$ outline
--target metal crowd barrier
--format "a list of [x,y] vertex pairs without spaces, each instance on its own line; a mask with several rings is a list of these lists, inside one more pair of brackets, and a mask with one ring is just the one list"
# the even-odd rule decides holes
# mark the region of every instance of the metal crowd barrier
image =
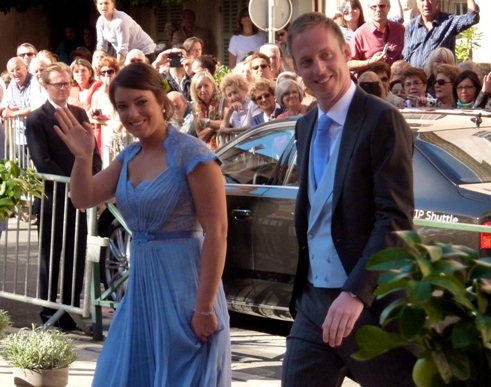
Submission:
[[9,160],[13,160],[17,161],[18,165],[24,168],[32,168],[32,164],[26,144],[25,134],[26,121],[26,117],[12,117],[4,120],[3,124],[6,138],[5,141],[5,158]]
[[[44,196],[40,204],[38,227],[34,228],[31,221],[34,217],[33,201],[30,197],[25,200],[21,213],[9,219],[7,229],[3,232],[0,252],[0,297],[56,310],[55,314],[44,324],[45,329],[55,324],[64,313],[68,313],[84,333],[91,335],[90,330],[83,322],[82,317],[90,317],[90,284],[87,280],[90,276],[90,266],[86,265],[83,289],[80,306],[76,306],[79,295],[75,291],[76,266],[80,259],[86,260],[85,256],[81,257],[75,254],[79,245],[80,211],[75,212],[74,228],[68,227],[69,178],[45,174],[40,175],[44,183],[48,182],[53,185],[53,199],[50,203]],[[41,253],[41,244],[42,236],[50,232],[49,268],[47,277],[48,293],[47,297],[41,297],[41,272],[42,268]],[[55,238],[60,237],[58,230],[55,231],[55,222],[51,222],[51,230],[44,223],[46,211],[51,211],[51,218],[55,218],[63,210],[63,217],[61,248],[60,256],[55,255],[53,249]],[[88,235],[95,235],[96,230],[95,223],[96,209],[89,210]],[[58,258],[60,263],[58,280],[55,284],[57,295],[52,295],[53,273],[53,266]],[[65,279],[71,282],[70,295],[70,302],[62,304],[59,297],[67,285]],[[68,249],[66,240],[73,236],[73,251]],[[67,262],[66,256],[73,252],[74,260],[72,266]],[[57,302],[48,301],[58,295]],[[64,195],[60,199],[57,195]]]
[[92,119],[90,121],[94,128],[94,132],[101,156],[103,164],[103,168],[107,167],[110,163],[124,147],[134,141],[134,137],[127,133],[125,129],[122,129],[120,133],[113,133],[108,131],[108,121]]

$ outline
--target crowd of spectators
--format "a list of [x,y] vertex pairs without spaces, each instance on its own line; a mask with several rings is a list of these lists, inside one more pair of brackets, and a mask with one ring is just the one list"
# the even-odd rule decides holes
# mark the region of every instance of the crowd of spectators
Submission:
[[[163,85],[176,108],[171,123],[180,130],[199,137],[214,150],[231,137],[260,123],[279,118],[303,115],[317,104],[300,77],[293,72],[294,64],[288,45],[288,25],[276,32],[276,43],[266,43],[266,37],[253,23],[246,7],[239,12],[236,31],[228,48],[228,64],[231,71],[217,85],[215,74],[221,64],[209,51],[209,37],[206,30],[196,25],[196,15],[188,8],[181,13],[181,25],[169,22],[166,26],[167,39],[172,45],[159,53],[153,51],[155,46],[129,16],[117,10],[112,0],[94,0],[100,15],[97,29],[85,28],[83,37],[78,37],[73,27],[67,25],[64,37],[53,54],[45,49],[39,52],[30,42],[18,45],[17,55],[10,59],[0,82],[1,113],[4,119],[26,116],[47,101],[46,87],[42,81],[42,72],[51,62],[64,61],[70,64],[72,80],[69,86],[69,104],[82,107],[97,128],[99,146],[106,166],[110,162],[110,148],[115,146],[114,137],[130,140],[108,98],[109,85],[122,67],[137,62],[151,63],[162,75]],[[458,65],[454,55],[456,34],[479,22],[479,8],[474,0],[467,0],[468,12],[464,15],[453,15],[439,11],[440,0],[417,0],[419,15],[410,20],[404,28],[401,0],[368,0],[365,9],[359,0],[345,0],[332,17],[339,24],[349,48],[346,58],[354,81],[365,90],[400,108],[423,107],[457,108],[488,107],[491,79],[486,66],[477,66],[470,61]],[[19,129],[22,134],[24,121],[19,120]]]

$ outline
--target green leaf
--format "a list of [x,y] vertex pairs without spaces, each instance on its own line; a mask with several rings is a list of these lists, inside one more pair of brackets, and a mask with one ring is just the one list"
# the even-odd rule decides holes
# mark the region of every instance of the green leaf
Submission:
[[441,288],[446,290],[452,294],[456,302],[469,309],[473,311],[476,309],[472,304],[467,297],[466,290],[463,284],[454,277],[443,274],[432,274],[425,278],[426,281]]
[[426,318],[426,314],[424,308],[415,308],[407,306],[402,310],[401,319],[400,317],[399,327],[402,337],[406,339],[410,339],[417,334],[420,333],[425,323]]
[[432,294],[432,290],[431,285],[427,282],[422,281],[418,282],[412,281],[408,286],[408,298],[410,303],[415,306],[418,306],[427,302],[431,299]]
[[373,294],[376,296],[384,296],[394,291],[404,289],[406,288],[409,281],[408,279],[402,278],[400,279],[384,285],[379,286],[374,290]]
[[460,320],[453,326],[451,334],[451,342],[455,348],[464,348],[470,346],[478,340],[479,340],[477,333],[474,326],[471,321],[465,320]]
[[431,274],[432,273],[432,269],[431,262],[425,257],[420,256],[416,256],[416,260],[419,268],[423,277],[423,278]]
[[379,321],[382,326],[384,326],[395,318],[398,318],[403,308],[407,305],[407,301],[402,298],[400,298],[393,301],[387,305],[381,313],[380,316],[380,321]]
[[419,235],[414,231],[408,230],[404,231],[397,231],[395,232],[407,245],[416,249],[416,245],[421,243],[421,239]]
[[398,270],[388,270],[382,272],[379,278],[378,283],[379,286],[389,284],[389,283],[397,281],[401,279],[411,279],[408,277],[410,277],[409,273],[397,271]]
[[378,271],[399,269],[403,266],[407,265],[409,260],[410,262],[415,260],[415,256],[404,248],[394,247],[382,250],[371,257],[367,264],[367,270],[374,270]]
[[377,326],[367,325],[359,329],[356,334],[356,340],[359,347],[359,351],[351,356],[357,360],[368,360],[381,354],[386,352],[391,349],[408,345],[408,341],[404,340],[400,335],[387,332]]
[[427,253],[429,257],[431,262],[435,262],[442,258],[443,253],[443,250],[441,246],[435,245],[421,245],[421,246]]
[[474,322],[477,329],[480,333],[482,337],[482,340],[484,344],[489,344],[491,341],[491,316],[476,316]]
[[431,351],[433,358],[443,380],[448,384],[454,376],[458,380],[464,381],[469,379],[471,367],[469,358],[465,352],[458,350],[454,350],[450,348],[445,348],[445,350],[439,351]]

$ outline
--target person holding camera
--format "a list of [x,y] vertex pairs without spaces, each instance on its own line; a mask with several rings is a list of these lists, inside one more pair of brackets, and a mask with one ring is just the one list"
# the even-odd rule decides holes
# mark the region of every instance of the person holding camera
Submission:
[[183,94],[187,101],[191,101],[190,89],[191,79],[189,75],[191,72],[192,61],[187,56],[187,52],[181,44],[174,45],[172,49],[166,50],[159,54],[156,60],[152,64],[164,78],[164,85],[166,92],[177,91]]
[[390,65],[401,58],[404,45],[404,26],[400,23],[388,20],[388,15],[391,7],[390,0],[369,0],[367,5],[370,15],[370,20],[357,29],[349,43],[351,51],[352,57],[348,64],[350,70],[361,74],[369,65],[378,61],[383,61]]
[[365,20],[362,7],[360,0],[346,0],[337,10],[333,18],[340,26],[346,41],[346,43],[349,43],[356,30],[364,24]]

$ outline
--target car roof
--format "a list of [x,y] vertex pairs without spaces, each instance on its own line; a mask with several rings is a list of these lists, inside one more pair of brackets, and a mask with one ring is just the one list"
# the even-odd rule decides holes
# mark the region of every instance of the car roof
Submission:
[[491,111],[454,109],[450,110],[432,109],[403,109],[401,112],[412,130],[416,132],[425,132],[461,129],[472,129],[491,130]]

